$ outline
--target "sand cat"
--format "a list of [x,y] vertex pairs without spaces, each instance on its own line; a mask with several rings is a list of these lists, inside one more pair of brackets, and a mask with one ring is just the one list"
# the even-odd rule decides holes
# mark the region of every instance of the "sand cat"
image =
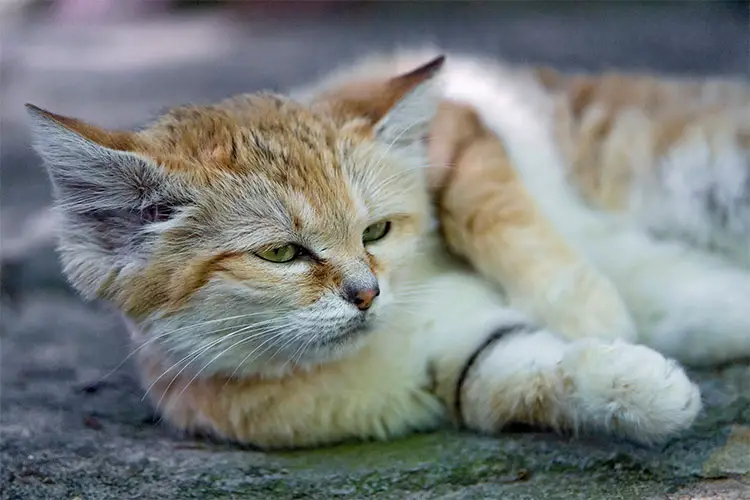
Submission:
[[[435,428],[447,422],[492,434],[515,421],[567,432],[603,432],[650,444],[689,428],[701,408],[700,393],[675,360],[717,362],[750,353],[750,279],[744,268],[748,240],[741,198],[714,197],[727,216],[717,222],[706,204],[696,223],[707,223],[706,241],[698,240],[682,211],[693,194],[669,179],[678,168],[715,172],[715,192],[732,192],[747,175],[745,87],[652,82],[632,78],[612,83],[634,90],[616,103],[623,115],[593,105],[608,79],[565,76],[550,70],[516,69],[470,57],[412,52],[365,60],[289,97],[264,93],[238,96],[210,106],[177,107],[140,131],[109,131],[30,106],[36,148],[50,172],[57,207],[64,217],[59,246],[66,275],[84,297],[108,300],[121,310],[130,328],[144,387],[165,420],[176,427],[270,449],[319,445],[355,438],[386,438]],[[664,151],[645,148],[649,119],[630,105],[697,102],[717,110],[716,127],[685,121],[683,137],[671,128]],[[710,153],[700,170],[692,155],[679,149],[696,127]],[[565,181],[570,177],[580,180],[581,197]]]

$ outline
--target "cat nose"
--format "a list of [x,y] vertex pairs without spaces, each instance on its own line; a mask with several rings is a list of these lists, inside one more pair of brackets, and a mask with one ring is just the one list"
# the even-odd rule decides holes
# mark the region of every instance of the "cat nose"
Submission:
[[360,310],[364,311],[369,309],[380,292],[379,286],[376,283],[371,286],[345,286],[344,291],[344,298],[348,301],[356,306]]

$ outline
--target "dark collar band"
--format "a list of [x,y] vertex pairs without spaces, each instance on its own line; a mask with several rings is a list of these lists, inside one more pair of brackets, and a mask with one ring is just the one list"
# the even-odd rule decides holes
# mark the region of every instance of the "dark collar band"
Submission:
[[527,332],[532,330],[529,324],[509,324],[495,330],[487,337],[483,343],[476,348],[468,359],[458,377],[455,389],[454,402],[454,409],[459,428],[465,427],[462,409],[462,403],[461,398],[463,390],[463,386],[471,369],[476,362],[481,353],[509,334],[523,332]]

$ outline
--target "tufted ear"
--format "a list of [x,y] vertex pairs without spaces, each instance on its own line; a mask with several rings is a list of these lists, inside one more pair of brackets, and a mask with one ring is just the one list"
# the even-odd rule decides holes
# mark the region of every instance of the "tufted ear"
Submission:
[[161,180],[159,169],[147,159],[135,153],[137,140],[133,133],[106,131],[76,119],[54,114],[27,103],[27,109],[31,118],[32,144],[42,159],[53,184],[56,203],[66,211],[81,213],[99,213],[115,210],[141,211],[158,201],[158,186]]
[[92,295],[112,273],[142,260],[148,252],[148,225],[166,220],[175,208],[175,196],[169,193],[166,175],[161,168],[146,157],[136,152],[138,144],[137,136],[130,132],[110,132],[75,119],[58,115],[27,104],[31,122],[33,146],[42,159],[52,182],[55,207],[62,216],[63,224],[60,230],[60,250],[66,273],[76,287],[86,295]]
[[329,103],[337,111],[349,117],[365,118],[373,127],[375,138],[390,145],[401,146],[409,146],[421,141],[429,130],[430,124],[437,111],[441,96],[437,77],[445,61],[445,56],[440,56],[409,72],[389,79],[357,81],[339,87],[323,95],[323,100]]

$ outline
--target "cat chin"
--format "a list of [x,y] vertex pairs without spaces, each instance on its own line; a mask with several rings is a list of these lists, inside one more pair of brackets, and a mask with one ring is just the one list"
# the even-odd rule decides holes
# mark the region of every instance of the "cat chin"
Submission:
[[346,341],[339,344],[322,349],[310,354],[305,358],[293,363],[289,362],[279,362],[266,366],[262,366],[252,373],[241,374],[238,378],[253,376],[259,376],[265,378],[281,378],[289,375],[293,373],[308,372],[326,364],[333,363],[352,356],[361,350],[366,344],[365,336],[360,336],[353,340]]
[[291,374],[297,374],[312,371],[321,366],[329,363],[333,363],[354,355],[366,345],[369,333],[363,333],[345,337],[338,342],[322,344],[310,349],[308,353],[300,359],[280,359],[263,361],[236,371],[231,369],[219,371],[216,375],[230,376],[237,380],[259,377],[265,379],[276,379],[285,377]]
[[381,309],[380,314],[370,314],[353,326],[340,330],[334,334],[329,333],[319,341],[313,342],[305,354],[294,361],[286,360],[279,360],[269,363],[263,363],[255,372],[246,374],[246,376],[257,375],[272,378],[282,377],[294,371],[307,371],[328,363],[339,361],[355,354],[365,347],[376,333],[382,329],[384,322]]
[[305,353],[293,361],[289,360],[273,360],[267,363],[260,363],[261,367],[246,376],[257,375],[272,377],[278,377],[286,375],[293,371],[306,371],[325,364],[338,361],[355,354],[367,345],[372,337],[388,323],[387,319],[391,309],[384,300],[365,315],[353,319],[344,327],[334,332],[330,331],[319,336],[319,340],[313,341]]
[[342,332],[338,332],[323,339],[316,346],[323,349],[334,349],[356,343],[359,338],[365,336],[373,329],[370,324],[364,323],[362,326],[354,328],[348,329]]
[[341,331],[327,336],[318,342],[313,343],[307,352],[299,361],[292,363],[288,361],[282,364],[296,368],[310,368],[331,362],[337,361],[348,356],[352,355],[361,349],[367,344],[369,339],[375,332],[376,328],[379,323],[377,320],[363,321],[359,326]]

